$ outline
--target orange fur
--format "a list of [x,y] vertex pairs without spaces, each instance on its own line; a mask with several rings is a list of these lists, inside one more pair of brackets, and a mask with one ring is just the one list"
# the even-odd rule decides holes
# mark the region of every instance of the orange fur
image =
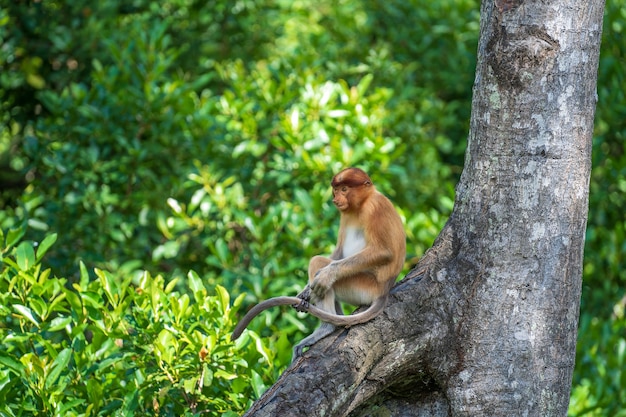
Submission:
[[335,175],[331,183],[333,190],[333,202],[340,211],[340,226],[337,247],[330,257],[313,257],[309,267],[309,285],[313,292],[312,302],[321,301],[329,289],[334,289],[339,300],[358,305],[368,304],[389,292],[404,264],[406,251],[404,230],[400,217],[389,200],[377,191],[368,175],[358,168],[348,168]]

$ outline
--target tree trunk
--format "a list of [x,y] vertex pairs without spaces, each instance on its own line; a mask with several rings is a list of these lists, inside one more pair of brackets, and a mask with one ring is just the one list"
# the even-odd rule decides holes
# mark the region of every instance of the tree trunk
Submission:
[[415,268],[393,289],[390,303],[383,314],[369,323],[337,331],[311,348],[299,361],[295,362],[246,414],[252,416],[517,416],[566,416],[574,362],[587,210],[598,58],[604,2],[600,0],[563,0],[557,1],[487,0],[481,6],[481,28],[468,149],[452,215],[436,241]]

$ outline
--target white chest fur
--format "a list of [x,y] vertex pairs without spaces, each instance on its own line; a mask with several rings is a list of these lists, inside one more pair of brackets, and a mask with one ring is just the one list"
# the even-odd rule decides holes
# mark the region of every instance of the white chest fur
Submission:
[[347,227],[346,232],[345,239],[343,243],[343,257],[345,258],[353,255],[357,253],[363,249],[366,245],[364,234],[362,229],[354,227]]

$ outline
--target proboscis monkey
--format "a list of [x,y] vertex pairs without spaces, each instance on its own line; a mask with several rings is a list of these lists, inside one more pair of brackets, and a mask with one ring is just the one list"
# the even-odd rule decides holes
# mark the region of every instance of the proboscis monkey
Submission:
[[[368,175],[360,168],[347,168],[333,177],[331,184],[333,191],[333,202],[340,212],[340,225],[336,249],[329,257],[315,256],[310,260],[308,271],[309,283],[297,297],[278,297],[267,300],[253,307],[238,324],[230,339],[237,339],[253,318],[266,309],[280,305],[291,305],[300,311],[307,311],[323,321],[320,327],[294,347],[294,359],[302,355],[303,350],[333,332],[336,326],[348,327],[366,322],[376,317],[386,305],[389,293],[404,264],[406,251],[405,235],[401,218],[389,200],[377,191]],[[344,317],[339,301],[358,306],[370,305],[365,311]]]

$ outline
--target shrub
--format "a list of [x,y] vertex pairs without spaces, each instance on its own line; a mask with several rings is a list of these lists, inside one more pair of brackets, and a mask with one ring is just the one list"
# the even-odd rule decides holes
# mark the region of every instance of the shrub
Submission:
[[[285,358],[277,358],[275,345],[268,345],[253,332],[248,332],[234,345],[228,337],[243,297],[238,297],[231,307],[228,292],[221,286],[215,286],[214,295],[209,295],[198,275],[190,271],[185,282],[167,281],[161,276],[153,277],[147,272],[119,283],[108,271],[96,270],[97,279],[91,281],[82,263],[79,282],[70,285],[66,279],[52,276],[50,270],[41,266],[42,257],[56,240],[56,234],[49,235],[37,245],[19,240],[25,230],[15,229],[0,235],[3,244],[0,274],[0,361],[0,413],[7,416],[30,415],[78,416],[95,415],[145,415],[178,416],[207,415],[211,416],[238,415],[277,377],[277,364],[284,364]],[[252,348],[240,349],[252,339]],[[176,287],[184,288],[185,293],[177,292]]]
[[609,320],[601,320],[588,314],[582,314],[579,331],[584,336],[583,341],[577,345],[577,373],[571,397],[569,416],[586,416],[591,417],[609,416],[622,417],[626,416],[624,405],[626,401],[626,298],[614,306],[613,315]]

